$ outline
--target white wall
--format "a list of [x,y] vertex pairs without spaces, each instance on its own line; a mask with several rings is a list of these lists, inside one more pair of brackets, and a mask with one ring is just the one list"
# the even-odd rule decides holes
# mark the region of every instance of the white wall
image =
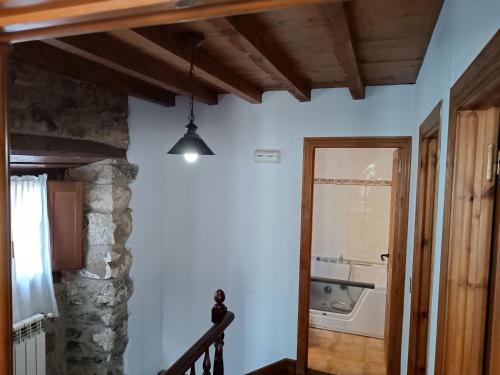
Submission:
[[413,135],[413,145],[414,151],[412,171],[412,189],[410,203],[410,228],[408,240],[407,277],[405,300],[404,336],[402,355],[402,372],[407,369],[408,340],[410,308],[409,279],[412,267],[413,231],[415,203],[415,190],[417,163],[417,158],[415,152],[418,148],[418,127],[438,102],[443,99],[442,116],[442,131],[438,194],[438,206],[434,274],[430,321],[430,331],[428,373],[434,374],[437,315],[437,304],[439,285],[439,272],[441,257],[442,226],[444,199],[448,120],[449,104],[449,91],[452,86],[500,27],[500,0],[447,0],[443,7],[416,84],[415,101],[416,120]]
[[[266,93],[262,105],[252,105],[232,96],[222,96],[219,106],[196,105],[197,119],[201,134],[217,155],[213,157],[203,157],[195,164],[189,165],[180,157],[164,155],[181,135],[186,122],[187,104],[182,98],[176,107],[168,109],[134,99],[130,100],[131,147],[128,154],[130,160],[139,164],[140,172],[133,186],[134,229],[130,242],[135,258],[132,274],[136,290],[130,302],[132,315],[129,321],[131,341],[127,357],[130,375],[150,373],[157,368],[140,356],[148,355],[154,363],[166,365],[180,356],[209,326],[213,292],[218,288],[226,290],[228,307],[235,312],[236,320],[227,333],[225,355],[228,374],[240,375],[285,357],[295,358],[298,290],[302,148],[303,136],[340,136],[409,135],[413,130],[414,85],[368,88],[365,101],[352,101],[347,89],[314,90],[311,103],[299,103],[287,92]],[[282,150],[283,162],[277,165],[253,164],[253,151],[257,148],[276,148]],[[163,336],[158,337],[162,327],[157,311],[163,311]],[[150,353],[151,347],[161,347],[163,338],[163,352]],[[163,287],[163,301],[158,295]]]

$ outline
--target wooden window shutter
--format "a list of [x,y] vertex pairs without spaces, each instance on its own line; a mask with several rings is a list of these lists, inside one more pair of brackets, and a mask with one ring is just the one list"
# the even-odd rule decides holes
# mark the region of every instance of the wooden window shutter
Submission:
[[50,227],[52,254],[52,271],[59,271],[83,268],[84,264],[83,241],[83,182],[63,181],[47,181],[48,199],[48,210]]

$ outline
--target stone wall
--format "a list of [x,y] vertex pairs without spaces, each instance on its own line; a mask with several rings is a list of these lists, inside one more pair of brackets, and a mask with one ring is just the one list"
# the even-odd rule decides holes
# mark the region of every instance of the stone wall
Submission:
[[40,69],[24,63],[14,62],[9,65],[8,96],[8,116],[9,126],[12,132],[30,134],[95,141],[111,145],[123,149],[127,149],[129,144],[128,123],[128,97],[96,86],[92,84],[82,82]]
[[[47,375],[113,375],[122,373],[122,356],[127,344],[127,302],[133,289],[129,274],[132,258],[125,245],[132,228],[129,208],[130,194],[129,184],[135,177],[138,168],[124,160],[109,160],[66,171],[66,179],[85,181],[84,209],[85,213],[85,246],[86,265],[85,269],[73,272],[64,272],[55,281],[56,295],[61,316],[47,323]],[[23,63],[13,62],[10,67],[8,93],[8,118],[11,132],[96,141],[124,149],[128,148],[128,100],[127,96],[40,69]]]
[[65,309],[66,302],[65,293],[65,285],[61,282],[54,283],[55,293],[60,315],[58,318],[47,320],[46,325],[46,353],[47,375],[67,375],[66,354],[66,346],[64,317],[66,316]]
[[127,303],[133,288],[129,275],[132,258],[130,252],[125,246],[132,228],[129,204],[131,195],[129,184],[137,175],[137,167],[124,160],[108,160],[68,170],[66,176],[67,180],[84,181],[84,205],[86,229],[85,240],[86,267],[81,271],[64,273],[65,295],[66,356],[69,375],[111,375],[123,373],[122,359],[127,343],[127,322],[128,316]]

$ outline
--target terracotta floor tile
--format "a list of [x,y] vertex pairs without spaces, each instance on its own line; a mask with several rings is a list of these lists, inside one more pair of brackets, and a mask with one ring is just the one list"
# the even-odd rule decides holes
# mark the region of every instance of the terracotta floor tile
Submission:
[[383,340],[361,336],[325,330],[310,328],[309,337],[309,353],[308,362],[310,368],[332,374],[339,375],[385,375],[385,365],[384,344]]

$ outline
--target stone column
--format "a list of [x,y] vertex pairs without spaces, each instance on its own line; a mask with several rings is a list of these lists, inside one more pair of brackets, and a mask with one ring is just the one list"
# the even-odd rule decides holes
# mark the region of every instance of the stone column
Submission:
[[68,170],[66,176],[66,180],[84,181],[85,248],[86,266],[83,270],[64,273],[65,298],[64,315],[66,350],[66,359],[69,375],[108,375],[123,374],[123,355],[128,341],[127,334],[127,323],[128,317],[127,302],[131,295],[133,287],[129,274],[132,258],[130,250],[126,248],[126,242],[132,230],[132,225],[129,205],[131,194],[129,183],[137,176],[138,168],[124,159],[108,160]]

